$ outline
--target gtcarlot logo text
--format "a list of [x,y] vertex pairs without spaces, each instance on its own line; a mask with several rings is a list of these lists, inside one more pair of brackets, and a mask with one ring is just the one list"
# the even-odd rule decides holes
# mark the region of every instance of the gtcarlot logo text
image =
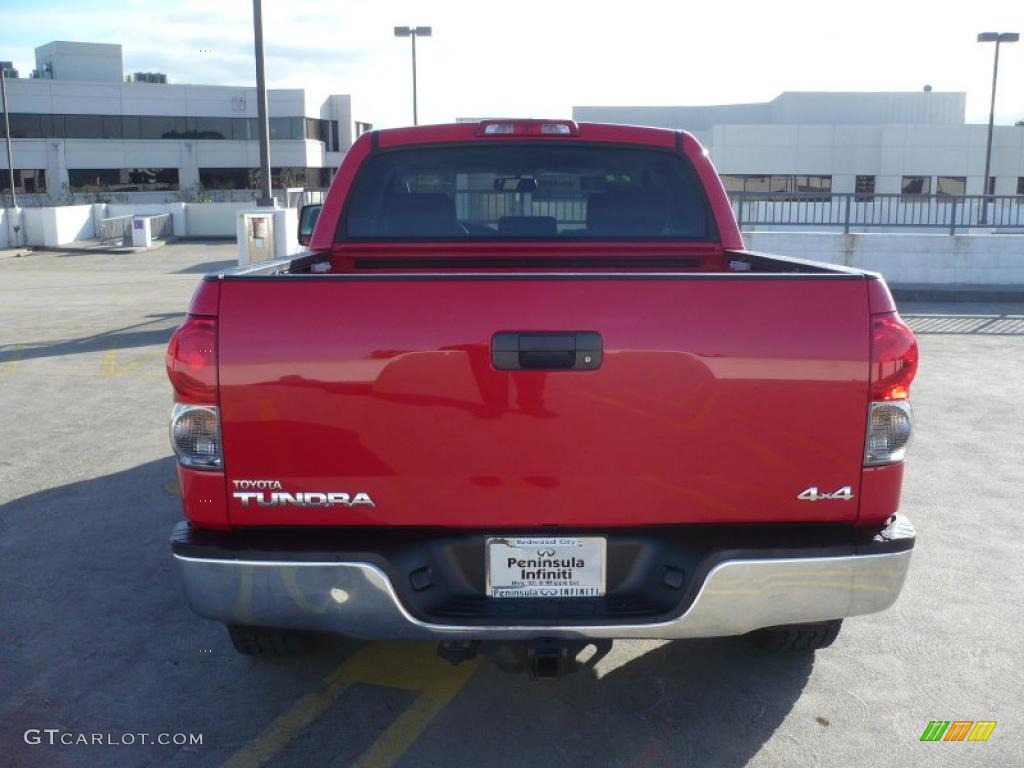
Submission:
[[56,728],[46,728],[42,729],[26,729],[23,737],[26,744],[33,745],[49,745],[116,746],[149,745],[184,746],[196,746],[203,744],[203,734],[183,733],[159,733],[155,734],[147,732],[129,733],[91,733],[66,731]]

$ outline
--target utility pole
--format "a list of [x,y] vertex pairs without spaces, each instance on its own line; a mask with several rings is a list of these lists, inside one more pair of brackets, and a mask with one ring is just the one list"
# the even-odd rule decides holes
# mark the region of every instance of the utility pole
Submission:
[[8,99],[6,87],[7,71],[0,68],[0,95],[3,101],[3,118],[7,160],[8,178],[11,200],[10,211],[6,217],[8,227],[11,235],[10,244],[16,247],[20,245],[19,230],[14,221],[17,209],[17,203],[13,162],[13,157],[9,119]]
[[995,47],[990,106],[990,113],[988,125],[985,167],[983,182],[983,198],[980,222],[983,225],[987,224],[989,198],[990,194],[989,183],[994,122],[994,117],[1000,46],[1002,42],[1010,43],[1019,41],[1019,33],[993,33],[980,33],[977,37],[977,42],[995,42]]
[[413,104],[413,125],[418,125],[417,82],[416,47],[416,40],[418,36],[428,37],[432,36],[432,27],[425,26],[413,27],[404,26],[402,27],[394,27],[394,35],[397,37],[411,37],[412,65],[412,82]]
[[0,95],[2,95],[3,105],[4,132],[5,138],[7,158],[8,180],[11,198],[11,207],[16,208],[17,206],[13,164],[13,157],[9,121],[9,114],[6,84],[7,75],[5,70],[0,70]]
[[253,11],[257,88],[257,97],[259,136],[259,147],[261,171],[260,176],[260,195],[256,204],[261,207],[274,207],[274,202],[271,191],[271,180],[268,106],[266,88],[261,0],[253,0]]

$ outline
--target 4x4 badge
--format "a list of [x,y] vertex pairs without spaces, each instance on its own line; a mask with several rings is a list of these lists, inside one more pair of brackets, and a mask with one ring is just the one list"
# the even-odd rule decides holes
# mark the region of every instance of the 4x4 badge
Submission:
[[831,493],[819,492],[818,487],[810,487],[796,496],[800,500],[808,501],[831,500],[841,500],[848,501],[854,498],[851,486],[844,486]]

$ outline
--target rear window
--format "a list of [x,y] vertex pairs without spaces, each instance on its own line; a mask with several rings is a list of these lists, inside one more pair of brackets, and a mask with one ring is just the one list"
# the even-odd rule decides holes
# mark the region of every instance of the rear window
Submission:
[[368,157],[357,175],[336,239],[340,240],[709,240],[714,235],[708,203],[692,165],[681,154],[656,149],[586,144],[502,144],[423,146],[381,151]]

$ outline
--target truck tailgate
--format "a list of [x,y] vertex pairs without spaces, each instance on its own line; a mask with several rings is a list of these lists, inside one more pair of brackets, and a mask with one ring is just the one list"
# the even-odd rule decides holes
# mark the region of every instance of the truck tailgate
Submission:
[[[867,407],[869,340],[866,283],[859,275],[518,274],[374,274],[223,278],[219,314],[219,383],[230,519],[233,525],[382,525],[526,528],[535,526],[596,527],[719,522],[846,521],[856,519]],[[498,332],[597,332],[603,341],[603,361],[595,370],[495,370],[491,342]],[[374,505],[298,506],[263,492],[259,502],[234,496],[241,481],[269,481],[286,493],[366,493]],[[799,500],[797,495],[813,486],[827,493],[850,485],[853,499]]]

